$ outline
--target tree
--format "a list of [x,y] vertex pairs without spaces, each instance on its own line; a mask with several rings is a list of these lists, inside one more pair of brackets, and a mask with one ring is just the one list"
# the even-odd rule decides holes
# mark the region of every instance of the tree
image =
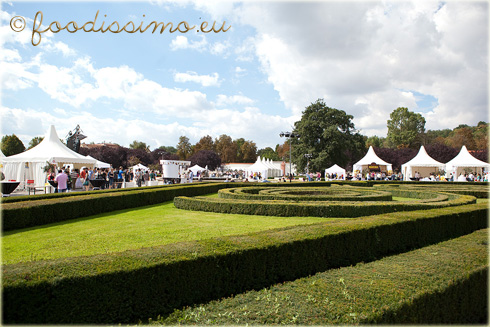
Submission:
[[464,144],[468,149],[469,150],[475,150],[476,148],[476,144],[471,127],[457,127],[453,132],[455,133],[450,137],[449,136],[448,141],[449,145],[455,148],[461,148]]
[[21,153],[21,152],[25,151],[25,147],[21,140],[14,134],[10,135],[6,135],[2,137],[1,142],[1,150],[5,156],[9,156]]
[[196,153],[202,150],[210,150],[214,151],[215,149],[215,145],[212,137],[208,135],[202,137],[194,147],[194,153]]
[[257,147],[255,143],[251,141],[246,141],[241,145],[240,150],[240,151],[242,158],[241,157],[242,162],[246,162],[250,163],[251,162],[255,162],[257,155]]
[[236,144],[233,142],[231,137],[227,135],[224,134],[215,140],[216,153],[217,152],[221,159],[222,164],[223,163],[229,163],[236,162],[237,151]]
[[355,129],[352,121],[353,116],[349,115],[344,111],[327,107],[323,100],[319,99],[314,103],[310,104],[302,113],[302,117],[300,121],[295,122],[294,132],[300,135],[299,139],[292,138],[292,150],[293,162],[297,165],[298,171],[302,171],[306,167],[307,161],[305,154],[312,154],[310,161],[310,171],[320,171],[335,164],[342,166],[346,166],[353,160],[363,155],[365,151],[365,147],[363,137]]
[[390,114],[390,118],[387,122],[388,131],[387,138],[392,147],[399,148],[407,147],[414,148],[418,148],[421,144],[421,135],[425,130],[425,120],[421,114],[408,111],[408,109],[404,107],[399,107]]
[[200,150],[189,158],[190,162],[191,160],[191,165],[196,165],[196,164],[204,168],[204,167],[208,166],[209,171],[210,170],[214,170],[219,167],[221,166],[221,159],[218,154],[214,151],[210,150]]
[[157,149],[160,150],[162,150],[171,154],[177,154],[177,149],[175,147],[171,146],[161,146]]
[[36,137],[35,137],[31,139],[28,145],[28,149],[30,149],[36,146],[43,141],[44,137],[38,137],[40,136]]
[[372,137],[368,137],[365,143],[367,149],[368,148],[371,146],[376,147],[381,147],[383,146],[384,138],[380,138],[377,136],[370,136]]
[[149,150],[149,146],[144,142],[139,142],[141,141],[134,140],[129,146],[129,148],[134,149],[136,149]]
[[277,161],[281,160],[281,159],[275,151],[270,147],[267,147],[263,149],[259,149],[257,152],[257,155],[261,157],[275,161]]
[[289,143],[287,140],[281,145],[276,145],[276,148],[275,153],[276,151],[278,158],[279,156],[279,160],[283,160],[289,162]]
[[236,162],[246,162],[244,159],[244,157],[242,151],[242,145],[246,142],[244,138],[240,138],[233,140],[233,144],[234,143],[237,150],[236,157]]
[[179,139],[179,143],[177,145],[177,154],[181,160],[185,160],[191,155],[192,151],[192,146],[189,140],[190,139],[185,136],[181,136]]

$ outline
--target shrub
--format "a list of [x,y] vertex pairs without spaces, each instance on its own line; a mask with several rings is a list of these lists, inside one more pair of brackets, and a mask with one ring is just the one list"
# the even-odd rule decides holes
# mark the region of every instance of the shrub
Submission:
[[133,323],[141,319],[168,313],[176,308],[201,302],[306,276],[333,268],[371,260],[462,235],[487,226],[487,204],[475,204],[457,207],[386,214],[358,219],[346,219],[317,224],[291,227],[239,236],[232,236],[94,256],[31,262],[3,266],[3,318],[5,324],[54,324]]

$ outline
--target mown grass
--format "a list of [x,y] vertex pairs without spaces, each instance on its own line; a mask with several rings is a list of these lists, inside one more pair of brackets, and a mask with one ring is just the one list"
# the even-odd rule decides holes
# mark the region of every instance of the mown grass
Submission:
[[174,208],[173,201],[162,204],[96,215],[54,224],[2,233],[2,263],[7,264],[30,261],[89,255],[122,251],[192,240],[198,240],[221,236],[244,234],[252,232],[289,226],[325,222],[326,218],[310,217],[280,217],[258,216],[196,212]]
[[[249,292],[176,311],[168,317],[150,321],[151,324],[190,324],[205,325],[209,324],[226,325],[298,324],[306,325],[355,324],[382,322],[386,315],[396,316],[410,311],[409,307],[416,301],[427,301],[432,305],[437,305],[437,297],[447,289],[468,278],[468,274],[485,268],[488,264],[488,230],[484,229],[465,236],[409,252],[368,263],[361,263],[354,266],[334,269],[305,278],[272,286],[261,290]],[[413,322],[441,323],[453,319],[471,322],[482,318],[459,313],[447,312],[440,316],[441,312],[435,313],[435,317],[430,317],[430,310],[428,318],[423,315],[406,317]],[[457,300],[454,305],[459,305]]]

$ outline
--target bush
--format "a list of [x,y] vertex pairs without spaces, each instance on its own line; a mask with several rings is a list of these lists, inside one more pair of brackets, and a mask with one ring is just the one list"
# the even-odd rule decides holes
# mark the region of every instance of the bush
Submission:
[[[295,196],[296,201],[279,200],[280,196],[273,197],[274,200],[261,200],[268,195],[261,195],[258,187],[250,194],[237,193],[234,199],[231,190],[220,190],[220,196],[226,195],[228,198],[181,197],[176,197],[173,202],[177,208],[188,210],[196,210],[210,212],[273,216],[287,216],[344,217],[358,217],[398,211],[409,211],[463,205],[477,202],[474,197],[461,195],[437,193],[425,191],[412,190],[408,191],[395,189],[389,191],[395,195],[416,198],[422,200],[413,202],[391,201],[370,201],[366,202],[354,201],[298,201],[303,198],[308,199],[312,196]],[[251,200],[255,198],[262,199],[260,200]],[[377,196],[383,195],[381,191]],[[241,195],[245,200],[239,199]],[[347,190],[352,189],[345,186]]]
[[190,308],[175,311],[167,318],[156,322],[160,324],[200,324],[233,325],[238,323],[242,325],[283,324],[316,325],[353,324],[488,324],[488,260],[487,247],[488,230],[480,230],[469,235],[399,255],[384,258],[374,262],[332,270],[258,291],[253,291]]
[[374,259],[441,241],[487,227],[487,208],[485,203],[448,208],[394,213],[356,219],[346,219],[317,224],[291,227],[239,236],[232,236],[101,255],[24,263],[3,266],[3,322],[7,324],[82,324],[133,323],[146,318],[168,313],[180,307],[268,286],[280,282],[296,279],[329,269]]
[[220,189],[227,186],[225,183],[211,183],[207,184],[189,184],[169,186],[163,186],[148,188],[128,189],[128,191],[118,192],[90,192],[86,194],[75,196],[46,198],[41,200],[25,201],[2,204],[2,211],[3,215],[2,224],[3,231],[6,231],[58,222],[97,214],[117,210],[132,208],[170,201],[176,196],[182,195],[193,196],[217,192]]

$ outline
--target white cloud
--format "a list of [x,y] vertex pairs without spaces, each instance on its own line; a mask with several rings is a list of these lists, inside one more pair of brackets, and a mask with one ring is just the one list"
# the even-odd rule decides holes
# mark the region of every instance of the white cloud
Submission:
[[254,103],[254,102],[255,101],[248,97],[241,95],[237,95],[229,96],[221,94],[217,96],[216,104],[217,106],[234,105],[234,104],[241,105],[250,105]]
[[205,87],[214,86],[220,86],[219,75],[218,73],[214,73],[211,75],[199,75],[195,72],[189,71],[185,73],[175,73],[174,76],[174,80],[177,82],[194,82],[200,84]]
[[394,2],[390,3],[370,2],[317,2],[301,4],[293,2],[245,2],[241,11],[234,12],[240,16],[242,22],[250,24],[257,29],[257,35],[248,41],[254,42],[254,49],[263,70],[287,108],[297,115],[310,103],[319,98],[324,98],[327,104],[354,115],[357,129],[386,132],[386,122],[391,112],[401,103],[405,103],[409,110],[418,112],[415,98],[408,99],[398,89],[409,89],[438,98],[438,105],[430,114],[425,114],[427,128],[451,128],[463,123],[476,124],[479,117],[487,117],[488,103],[488,30],[488,4],[469,2],[446,2],[439,11],[440,2]]
[[185,36],[178,35],[175,39],[173,39],[170,45],[170,49],[174,51],[178,50],[182,50],[191,49],[199,51],[204,51],[207,45],[207,41],[205,37],[201,35],[201,40],[197,41],[189,41],[189,39]]

